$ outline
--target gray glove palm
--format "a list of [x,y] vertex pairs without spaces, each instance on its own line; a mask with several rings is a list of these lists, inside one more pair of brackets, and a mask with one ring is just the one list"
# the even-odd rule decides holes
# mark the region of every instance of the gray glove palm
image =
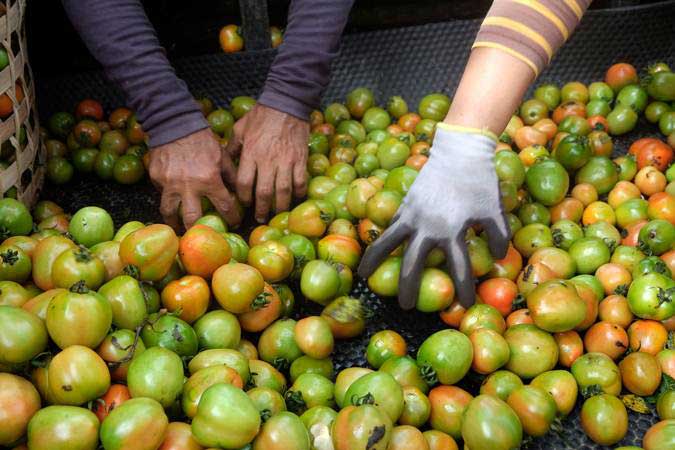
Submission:
[[383,260],[407,238],[408,242],[404,255],[399,280],[399,304],[405,310],[415,307],[422,273],[427,254],[436,246],[445,252],[449,275],[453,278],[458,299],[465,308],[475,301],[475,285],[465,240],[466,230],[476,223],[482,225],[488,234],[490,251],[496,258],[503,258],[508,248],[510,230],[501,206],[498,180],[493,161],[496,142],[485,134],[445,129],[439,126],[436,132],[430,156],[404,200],[388,229],[366,250],[358,271],[360,276],[366,278],[372,274]]

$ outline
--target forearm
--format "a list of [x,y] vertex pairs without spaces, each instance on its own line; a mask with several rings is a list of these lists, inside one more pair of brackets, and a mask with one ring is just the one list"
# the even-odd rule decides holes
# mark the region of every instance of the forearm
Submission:
[[554,53],[569,38],[589,4],[591,0],[544,0],[534,1],[512,0],[496,0],[479,30],[470,58],[454,98],[452,106],[445,120],[448,124],[488,130],[495,134],[501,133],[513,112],[517,107],[529,85],[548,64]]
[[139,120],[150,137],[151,146],[158,146],[186,136],[208,126],[198,106],[183,81],[178,78],[170,64],[145,13],[139,0],[62,0],[67,14],[90,51],[102,65],[108,77],[122,88],[127,97],[128,105],[135,110]]
[[306,121],[311,111],[319,107],[321,95],[328,83],[331,62],[338,53],[340,38],[346,24],[350,10],[354,0],[292,0],[289,10],[289,18],[283,42],[269,72],[263,91],[259,99],[259,103],[290,114]]

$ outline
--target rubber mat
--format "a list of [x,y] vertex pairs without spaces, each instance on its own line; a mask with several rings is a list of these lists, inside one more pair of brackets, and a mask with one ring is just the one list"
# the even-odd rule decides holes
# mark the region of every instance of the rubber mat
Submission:
[[[351,89],[361,86],[371,87],[381,105],[392,95],[402,95],[413,109],[425,94],[438,91],[451,95],[456,87],[480,21],[458,21],[454,22],[349,35],[344,38],[341,52],[334,64],[331,82],[323,98],[324,104],[342,100]],[[574,35],[543,73],[537,83],[550,82],[561,83],[576,80],[588,83],[602,78],[607,67],[615,62],[627,61],[639,68],[660,60],[675,64],[675,0],[642,7],[589,12]],[[275,50],[228,55],[208,55],[191,57],[174,62],[176,70],[196,96],[207,94],[218,105],[225,106],[236,95],[256,95],[263,84]],[[158,210],[159,197],[149,183],[132,186],[104,183],[94,178],[80,178],[64,188],[45,187],[43,197],[55,201],[71,211],[87,205],[98,205],[110,211],[118,227],[127,220],[160,221]],[[356,280],[353,296],[362,298],[372,314],[365,333],[357,339],[339,342],[334,357],[336,369],[365,364],[365,348],[371,335],[382,329],[394,329],[408,341],[410,354],[414,355],[421,341],[430,334],[444,327],[437,316],[413,312],[402,314],[393,299],[382,299],[369,292],[363,280]],[[123,95],[98,73],[69,74],[56,79],[40,79],[38,74],[38,104],[43,118],[59,110],[72,110],[80,98],[91,97],[100,100],[108,111],[124,103]],[[561,431],[538,439],[526,440],[522,449],[600,449],[582,431],[579,420],[580,401],[574,412],[562,422]],[[640,414],[629,412],[630,423],[628,433],[620,445],[640,445],[645,431],[658,420],[655,414]],[[641,122],[633,133],[615,140],[617,153],[625,152],[629,143],[639,137],[658,134],[654,127]],[[465,387],[476,394],[480,378],[470,377],[463,381]],[[301,304],[299,314],[319,313],[318,305]]]

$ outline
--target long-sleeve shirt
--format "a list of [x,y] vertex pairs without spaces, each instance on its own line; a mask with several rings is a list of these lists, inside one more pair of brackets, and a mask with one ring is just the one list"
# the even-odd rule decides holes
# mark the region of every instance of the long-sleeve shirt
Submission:
[[489,47],[502,50],[519,59],[531,67],[536,76],[546,67],[555,53],[573,32],[592,0],[495,0],[482,24],[473,47]]
[[[209,126],[185,83],[177,77],[139,0],[62,0],[67,14],[90,51],[103,67],[107,76],[121,87],[127,98],[128,105],[135,110],[138,118],[149,135],[152,148],[168,143]],[[306,120],[311,110],[319,106],[321,94],[328,83],[330,64],[338,51],[340,37],[346,24],[353,0],[293,0],[289,9],[288,23],[283,42],[274,61],[259,99],[259,103]]]

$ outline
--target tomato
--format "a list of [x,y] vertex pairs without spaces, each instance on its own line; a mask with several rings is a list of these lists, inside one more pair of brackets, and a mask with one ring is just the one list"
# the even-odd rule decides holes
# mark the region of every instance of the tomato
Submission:
[[644,253],[635,247],[620,245],[615,250],[610,261],[622,265],[632,274],[645,257]]
[[312,358],[306,355],[304,355],[294,360],[290,367],[289,373],[291,382],[295,382],[302,374],[313,374],[320,375],[327,379],[334,379],[334,369],[333,364],[330,358],[318,359]]
[[307,372],[299,375],[293,384],[285,394],[285,402],[289,410],[297,414],[303,413],[308,409],[317,406],[332,406],[334,402],[333,396],[334,388],[333,384],[329,379],[322,375],[315,373]]
[[59,294],[66,291],[59,288],[46,291],[32,298],[22,305],[21,304],[21,308],[37,316],[44,321],[46,318],[46,313],[47,307],[50,301]]
[[[670,136],[675,130],[675,111],[669,111],[663,113],[659,119],[659,130],[665,135]],[[669,142],[672,142],[672,138],[669,137]]]
[[628,329],[629,342],[631,350],[645,352],[654,355],[661,351],[666,343],[668,333],[664,326],[659,322],[652,320],[637,320],[632,323]]
[[179,397],[183,388],[183,366],[179,355],[162,347],[150,347],[132,360],[128,370],[127,383],[132,397],[147,397],[157,401],[165,407],[171,406]]
[[671,249],[675,240],[675,225],[663,219],[656,219],[651,221],[641,228],[638,235],[638,247],[646,253],[652,255],[660,255]]
[[126,154],[119,157],[115,162],[113,168],[113,176],[116,181],[121,184],[133,184],[139,181],[143,177],[145,170],[143,163],[140,158],[134,155]]
[[201,450],[204,448],[199,445],[192,434],[191,427],[187,423],[179,422],[171,422],[166,429],[164,440],[158,450]]
[[183,411],[189,418],[193,418],[197,413],[198,404],[204,392],[210,387],[218,383],[222,383],[231,384],[241,389],[243,385],[242,379],[236,370],[225,365],[216,365],[199,370],[194,373],[187,381],[183,387],[183,391],[181,401]]
[[657,450],[663,448],[671,448],[675,442],[675,419],[670,419],[668,420],[663,420],[657,423],[648,429],[643,438],[643,446],[645,450]]
[[429,387],[423,377],[420,369],[414,359],[406,355],[401,356],[393,356],[389,358],[380,366],[379,370],[388,373],[393,376],[396,381],[403,387],[414,387],[424,394],[428,392]]
[[194,225],[180,238],[179,245],[179,254],[186,271],[190,274],[199,276],[203,278],[209,279],[217,268],[225,264],[230,260],[231,254],[229,245],[225,239],[215,230],[205,225]]
[[172,228],[162,224],[154,224],[135,231],[123,239],[120,244],[120,257],[124,263],[136,266],[139,270],[141,279],[145,281],[156,281],[161,279],[169,272],[179,248],[179,241]]
[[445,94],[435,93],[434,94],[430,94],[423,97],[419,104],[417,109],[420,115],[424,119],[430,119],[438,122],[444,119],[449,109],[451,101]]
[[[333,213],[326,205],[315,200],[308,200],[295,207],[291,212],[289,218],[289,230],[293,233],[299,234],[308,237],[319,237],[323,235],[327,226],[333,220]],[[330,208],[334,209],[331,204]]]
[[534,378],[531,382],[531,386],[539,388],[551,395],[554,401],[559,414],[566,416],[573,410],[577,397],[577,385],[573,376],[567,370],[552,370],[554,371],[545,372]]
[[404,356],[407,352],[407,346],[405,340],[397,332],[390,330],[383,330],[371,336],[366,351],[366,356],[368,363],[376,369],[380,368],[384,362],[393,357],[400,356]]
[[257,269],[248,265],[239,263],[223,265],[214,272],[212,282],[212,288],[216,299],[223,308],[228,311],[236,314],[246,312],[251,310],[254,300],[263,292],[264,284],[264,279]]
[[2,198],[0,201],[0,239],[4,239],[11,236],[26,235],[30,233],[32,228],[32,219],[30,213],[24,204],[12,198]]
[[244,46],[244,42],[243,38],[240,33],[240,28],[236,25],[226,25],[220,30],[219,35],[219,39],[220,45],[222,49],[225,53],[231,53],[238,52],[242,50]]
[[511,356],[505,367],[519,376],[523,378],[532,378],[554,367],[558,360],[558,347],[555,341],[551,335],[533,325],[527,324],[523,324],[513,326],[507,329],[504,336],[509,346]]
[[359,406],[348,406],[339,412],[333,423],[331,433],[335,450],[350,450],[356,448],[368,448],[374,450],[386,450],[391,438],[392,422],[382,408],[371,404],[364,404]]
[[[488,276],[505,278],[511,280],[515,280],[522,267],[522,257],[513,245],[509,244],[506,256],[500,260],[495,260],[493,267]],[[500,312],[504,310],[493,304]]]
[[609,262],[610,258],[610,252],[608,247],[601,239],[594,237],[586,237],[577,240],[570,246],[569,253],[575,261],[577,266],[577,272],[583,274],[593,273],[601,266]]
[[612,395],[618,395],[621,390],[621,379],[619,369],[609,356],[602,353],[590,352],[579,357],[573,364],[571,368],[571,372],[577,382],[582,395],[592,394],[594,389],[598,388],[603,392]]
[[197,353],[198,345],[198,339],[195,332],[188,323],[172,315],[167,315],[164,313],[157,313],[149,315],[140,335],[147,347],[159,346],[170,350],[181,356],[192,356]]
[[126,275],[120,275],[102,286],[99,290],[99,294],[105,298],[110,304],[112,308],[112,321],[115,326],[131,330],[135,330],[144,320],[148,312],[144,294],[138,281],[131,277]]
[[294,360],[302,356],[302,352],[296,343],[294,337],[294,329],[297,321],[290,319],[280,319],[264,330],[260,337],[258,344],[258,351],[262,360],[271,364],[277,369],[282,370],[287,369]]
[[429,450],[458,450],[457,444],[453,438],[446,434],[437,430],[428,430],[422,433],[427,443]]
[[73,129],[73,134],[78,144],[83,147],[95,148],[101,140],[101,131],[95,121],[86,119],[77,123]]
[[674,158],[673,151],[665,142],[658,139],[654,139],[641,146],[637,152],[636,158],[638,170],[651,165],[661,171],[665,171]]
[[127,449],[135,449],[158,448],[164,439],[168,428],[168,418],[159,403],[149,398],[133,398],[112,410],[101,426],[100,434],[101,442],[106,449],[116,450]]
[[129,330],[121,329],[109,333],[96,350],[99,356],[107,363],[110,370],[111,377],[113,381],[123,381],[126,379],[129,366],[132,361],[145,351],[145,346],[142,340],[136,338],[135,333]]
[[495,331],[487,328],[480,328],[470,334],[469,337],[472,343],[474,356],[472,363],[473,370],[481,374],[488,374],[494,372],[502,366],[508,361],[510,353],[508,345],[502,336]]
[[507,403],[518,416],[523,426],[524,431],[531,436],[542,436],[548,432],[555,417],[557,412],[557,406],[552,396],[543,389],[535,386],[521,386],[513,391],[507,399]]
[[392,422],[396,422],[402,413],[403,409],[403,392],[401,387],[392,376],[384,372],[372,372],[357,379],[350,385],[345,394],[344,401],[344,405],[358,405],[367,396],[372,398],[375,404],[385,412]]
[[511,392],[524,383],[522,381],[518,376],[511,372],[506,370],[499,370],[489,375],[483,382],[480,388],[480,394],[484,394],[491,395],[506,401]]
[[548,109],[553,110],[560,103],[561,97],[561,91],[556,85],[552,84],[542,84],[535,89],[534,94],[534,98],[539,100],[545,103]]
[[671,224],[675,224],[675,197],[665,192],[653,194],[649,199],[648,206],[648,216],[652,219],[660,219],[669,221]]
[[479,284],[477,291],[478,294],[485,304],[493,306],[505,317],[511,312],[513,303],[518,293],[517,285],[512,281],[506,278],[491,278]]
[[675,391],[670,390],[663,393],[658,397],[657,402],[657,412],[661,420],[671,419],[675,418]]
[[581,411],[581,423],[584,430],[589,437],[595,442],[601,445],[612,445],[623,439],[627,432],[628,422],[628,416],[624,405],[617,397],[605,394],[601,394],[592,397],[586,400],[583,405]]
[[105,269],[105,273],[102,281],[109,281],[122,274],[122,270],[124,266],[120,258],[119,251],[120,246],[119,242],[113,241],[107,241],[94,245],[91,249],[91,253],[102,262]]
[[496,331],[500,335],[504,332],[505,328],[504,320],[499,311],[495,308],[486,304],[474,304],[465,312],[461,321],[459,328],[461,332],[469,336],[477,329],[486,328]]
[[210,297],[210,292],[209,287],[205,280],[199,276],[189,275],[176,280],[169,282],[166,287],[162,290],[161,297],[163,306],[167,308],[169,312],[179,312],[178,317],[191,324],[204,314],[208,308]]
[[431,386],[437,382],[444,384],[453,384],[463,378],[471,364],[473,353],[471,342],[466,335],[456,330],[446,329],[437,332],[428,337],[421,345],[417,353],[417,361],[422,370],[426,380]]
[[52,359],[49,365],[49,389],[57,403],[69,405],[79,405],[95,399],[103,395],[110,386],[110,374],[104,361],[91,349],[78,345],[72,345],[59,353]]
[[545,247],[553,247],[553,237],[551,231],[546,225],[535,223],[524,226],[515,233],[513,239],[513,244],[520,254],[526,257],[530,257],[538,248]]
[[103,283],[105,275],[105,267],[102,261],[96,257],[87,249],[83,247],[78,249],[68,249],[61,253],[54,261],[52,268],[52,278],[55,282],[56,287],[65,288],[70,288],[78,283],[91,289],[96,289]]
[[595,324],[588,329],[584,338],[584,343],[585,347],[588,352],[596,352],[603,353],[615,360],[625,353],[628,347],[628,336],[625,330],[621,326],[607,322],[601,321]]
[[569,177],[563,166],[557,162],[552,160],[545,160],[534,164],[527,172],[525,180],[528,190],[535,199],[545,205],[549,206],[559,203],[564,197],[569,187]]
[[524,102],[520,106],[520,115],[525,125],[532,125],[538,121],[548,116],[548,107],[546,103],[541,100],[535,99],[530,99]]
[[41,450],[88,450],[95,449],[98,443],[99,422],[95,414],[87,409],[73,406],[49,406],[37,412],[28,424],[28,444],[30,449]]
[[47,124],[50,132],[59,138],[64,139],[75,125],[75,120],[74,116],[67,112],[57,112],[50,117]]
[[101,423],[109,414],[112,410],[131,398],[127,387],[121,384],[112,384],[106,393],[99,399],[97,401],[92,410],[96,415]]
[[387,189],[383,189],[369,198],[366,204],[366,216],[377,225],[383,227],[387,227],[398,209],[402,201],[401,195],[395,191]]
[[634,318],[626,298],[620,295],[610,295],[600,302],[599,307],[599,317],[601,321],[605,321],[619,326],[624,328],[628,327]]
[[365,320],[363,306],[359,300],[348,296],[341,296],[329,303],[324,309],[320,315],[328,321],[334,336],[339,339],[345,339],[357,336],[365,329]]
[[0,433],[0,445],[7,446],[19,440],[26,432],[30,420],[40,409],[41,403],[39,393],[32,384],[25,379],[18,376],[6,373],[0,373],[0,422],[2,426]]
[[79,282],[70,291],[62,292],[51,300],[47,309],[45,324],[51,338],[62,350],[75,344],[93,348],[99,345],[105,337],[112,323],[112,308],[107,299],[94,291],[90,291]]
[[637,316],[644,319],[664,320],[670,318],[675,312],[675,303],[672,302],[669,289],[675,288],[675,281],[659,273],[649,273],[635,279],[629,288],[627,296],[631,311]]
[[495,397],[484,395],[479,395],[470,402],[465,412],[461,430],[462,437],[466,445],[471,448],[509,449],[519,447],[522,439],[522,426],[516,414],[505,402]]
[[12,281],[0,281],[0,305],[6,306],[21,307],[32,297],[27,290],[17,283]]
[[637,351],[628,355],[619,363],[619,368],[621,373],[622,381],[627,390],[639,396],[648,396],[653,394],[659,386],[661,378],[661,369],[659,363],[655,357],[651,354]]
[[632,84],[623,87],[618,93],[616,99],[616,105],[620,105],[628,107],[639,113],[643,112],[647,104],[648,98],[647,92],[643,88],[636,84]]
[[405,143],[393,137],[387,139],[381,144],[379,146],[377,152],[377,157],[381,168],[388,170],[390,170],[403,165],[408,157],[410,156],[410,149]]
[[334,391],[336,404],[341,408],[346,407],[346,393],[350,386],[358,379],[369,373],[373,373],[373,370],[367,368],[357,367],[352,367],[342,370],[337,377],[335,383],[335,389]]
[[301,450],[310,450],[310,438],[307,430],[298,416],[288,412],[282,411],[272,416],[262,427],[258,435],[253,443],[252,449],[262,449],[278,450],[290,448]]
[[328,357],[333,349],[334,342],[332,333],[329,325],[327,321],[321,317],[315,316],[311,316],[300,320],[296,323],[294,331],[295,341],[302,352],[313,358],[320,359]]
[[333,265],[327,262],[320,260],[313,260],[306,264],[302,271],[301,282],[301,290],[304,296],[309,299],[323,305],[327,304],[330,300],[336,296],[339,288],[340,282],[339,274]]
[[125,128],[127,120],[128,120],[132,113],[128,108],[121,107],[114,110],[110,113],[108,121],[113,129],[121,129]]
[[610,66],[605,75],[605,81],[616,93],[625,86],[631,84],[636,84],[638,81],[638,76],[635,67],[628,63],[617,63],[611,66]]

